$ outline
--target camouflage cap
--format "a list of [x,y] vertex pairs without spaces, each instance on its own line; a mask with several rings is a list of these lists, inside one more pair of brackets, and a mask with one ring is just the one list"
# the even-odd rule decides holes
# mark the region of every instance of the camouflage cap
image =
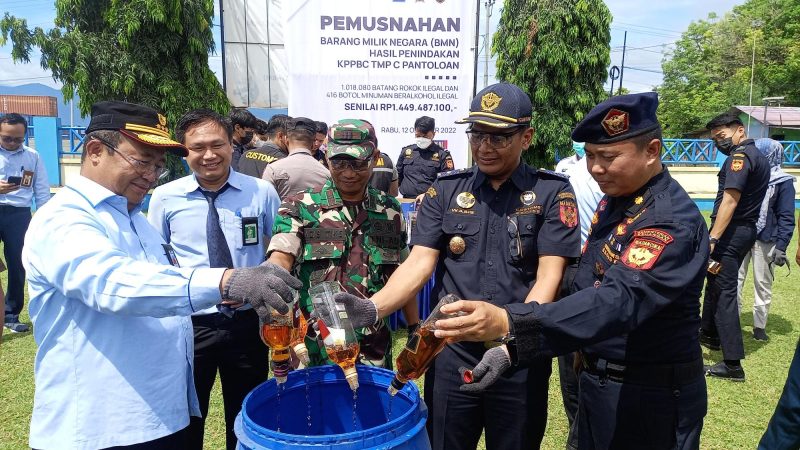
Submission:
[[374,140],[374,131],[370,133],[370,125],[366,122],[362,120],[352,119],[344,119],[329,127],[328,140],[326,155],[329,158],[340,156],[346,156],[363,160],[371,157],[376,148]]

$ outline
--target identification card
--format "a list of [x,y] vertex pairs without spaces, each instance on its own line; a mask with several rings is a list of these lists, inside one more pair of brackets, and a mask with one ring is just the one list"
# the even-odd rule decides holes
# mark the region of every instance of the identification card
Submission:
[[259,236],[258,217],[242,217],[242,242],[244,246],[257,245],[259,242]]
[[28,187],[28,188],[32,187],[33,182],[34,172],[25,170],[22,173],[20,184],[21,187]]
[[171,245],[167,244],[161,244],[163,248],[168,261],[172,266],[176,267],[180,267],[177,257],[174,250]]

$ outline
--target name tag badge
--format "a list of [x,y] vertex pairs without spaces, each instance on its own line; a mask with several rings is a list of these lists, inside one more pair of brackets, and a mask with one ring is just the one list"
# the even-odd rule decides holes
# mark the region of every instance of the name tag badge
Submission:
[[258,217],[242,217],[242,242],[244,246],[257,245],[259,241]]
[[28,188],[32,187],[33,181],[34,173],[35,172],[31,171],[23,170],[20,185],[22,187],[28,187]]
[[180,267],[177,257],[174,250],[171,245],[167,244],[161,244],[163,248],[168,261],[172,266],[176,267]]

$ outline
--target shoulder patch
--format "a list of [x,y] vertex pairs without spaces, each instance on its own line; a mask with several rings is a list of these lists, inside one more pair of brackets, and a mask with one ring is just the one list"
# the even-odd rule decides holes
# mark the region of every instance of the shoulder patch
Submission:
[[634,231],[633,235],[633,239],[624,252],[620,260],[627,267],[637,270],[649,270],[654,266],[666,246],[675,240],[670,234],[663,230],[652,228],[646,228]]
[[545,176],[543,177],[548,177],[552,179],[557,179],[563,181],[567,181],[568,183],[569,177],[562,173],[556,172],[551,170],[543,169],[538,169],[537,174]]
[[447,178],[459,175],[470,173],[472,172],[472,168],[471,167],[469,168],[465,168],[447,171],[438,173],[437,178]]

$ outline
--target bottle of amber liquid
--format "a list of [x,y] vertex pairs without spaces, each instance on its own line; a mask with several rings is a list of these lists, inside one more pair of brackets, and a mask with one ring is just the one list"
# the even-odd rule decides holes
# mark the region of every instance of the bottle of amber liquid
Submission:
[[300,363],[299,368],[307,367],[310,361],[305,343],[305,338],[307,331],[308,325],[303,312],[300,306],[299,302],[295,302],[293,309],[293,325],[291,341],[290,345]]
[[295,301],[289,306],[289,310],[286,314],[281,314],[273,308],[268,307],[269,311],[269,317],[260,318],[260,335],[262,340],[272,351],[271,365],[277,383],[284,383],[290,370],[290,352],[293,330],[293,308],[296,303],[296,296]]
[[436,307],[410,338],[405,347],[397,357],[395,366],[396,374],[388,390],[393,397],[408,381],[420,378],[428,368],[433,360],[444,347],[446,343],[445,339],[436,337],[434,333],[436,320],[459,316],[464,314],[448,315],[440,311],[442,306],[460,300],[456,295],[448,294],[440,300]]
[[353,391],[359,387],[357,371],[355,365],[360,349],[355,333],[344,306],[335,302],[334,295],[343,291],[338,282],[324,282],[312,287],[309,291],[313,306],[317,313],[319,330],[328,357],[343,370],[346,380]]

